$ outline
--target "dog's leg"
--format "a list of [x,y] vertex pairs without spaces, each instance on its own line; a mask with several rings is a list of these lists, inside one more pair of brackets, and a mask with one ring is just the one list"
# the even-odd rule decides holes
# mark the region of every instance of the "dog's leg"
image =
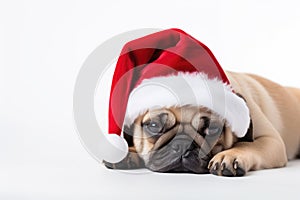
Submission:
[[278,132],[272,125],[256,104],[251,106],[254,109],[251,112],[253,124],[254,142],[239,142],[235,144],[232,148],[221,152],[215,155],[211,160],[208,166],[209,169],[212,174],[223,176],[243,176],[247,171],[254,170],[270,168],[282,167],[286,165],[287,161],[287,157],[284,143],[280,136]]
[[129,151],[126,157],[121,161],[117,163],[110,163],[106,161],[103,161],[104,165],[108,168],[113,169],[135,169],[144,167],[144,163],[142,159],[139,156],[136,151],[134,147],[129,147]]
[[283,152],[285,152],[282,146],[282,142],[274,138],[270,137],[262,137],[257,139],[253,143],[245,142],[239,142],[232,148],[219,153],[213,157],[209,164],[209,168],[211,173],[216,175],[231,176],[243,176],[247,171],[254,170],[270,168],[281,167],[285,166],[287,159]]

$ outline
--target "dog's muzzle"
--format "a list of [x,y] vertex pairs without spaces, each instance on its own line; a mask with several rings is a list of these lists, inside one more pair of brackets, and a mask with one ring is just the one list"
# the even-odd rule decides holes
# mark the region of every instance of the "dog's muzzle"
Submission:
[[149,163],[146,165],[150,170],[160,172],[183,172],[204,173],[208,173],[207,167],[209,160],[209,156],[207,155],[203,156],[201,149],[194,141],[190,136],[183,134],[179,134],[174,137],[171,141],[164,146],[157,150],[151,152],[149,159]]

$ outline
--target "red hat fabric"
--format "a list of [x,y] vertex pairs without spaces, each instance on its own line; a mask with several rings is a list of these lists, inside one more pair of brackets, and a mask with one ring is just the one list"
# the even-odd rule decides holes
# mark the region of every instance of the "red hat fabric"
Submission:
[[109,107],[109,133],[120,135],[124,124],[130,124],[140,114],[154,108],[188,105],[195,105],[207,107],[226,119],[234,132],[239,137],[243,137],[246,133],[250,122],[249,111],[244,101],[234,93],[230,87],[229,81],[220,65],[213,54],[205,45],[183,31],[178,29],[168,29],[129,42],[125,44],[117,62],[112,82],[111,89]]

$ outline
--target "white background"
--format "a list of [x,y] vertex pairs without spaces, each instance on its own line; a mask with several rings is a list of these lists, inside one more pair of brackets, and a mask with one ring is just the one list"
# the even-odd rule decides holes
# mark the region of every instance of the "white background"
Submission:
[[300,34],[300,3],[296,0],[243,1],[239,0],[181,1],[176,0],[168,1],[157,0],[147,1],[90,1],[86,0],[54,1],[20,1],[0,1],[0,183],[0,199],[103,199],[126,198],[141,199],[157,199],[161,197],[177,199],[192,199],[220,197],[224,199],[238,197],[245,199],[256,197],[297,197],[300,180],[300,162],[292,161],[287,168],[254,172],[243,178],[232,179],[216,177],[211,175],[170,175],[150,173],[135,175],[106,170],[87,153],[81,144],[74,127],[72,108],[72,95],[77,73],[87,56],[100,44],[113,36],[129,30],[141,28],[171,28],[176,27],[182,29],[204,43],[212,50],[222,66],[228,70],[260,74],[284,85],[300,86],[299,72],[300,62],[299,58]]

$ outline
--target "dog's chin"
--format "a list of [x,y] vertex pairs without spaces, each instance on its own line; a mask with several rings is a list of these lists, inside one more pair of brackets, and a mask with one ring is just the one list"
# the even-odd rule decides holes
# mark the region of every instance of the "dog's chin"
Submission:
[[196,150],[190,151],[188,152],[183,155],[178,155],[177,153],[171,152],[166,152],[163,154],[160,152],[153,153],[149,156],[149,160],[146,164],[146,167],[152,171],[158,172],[171,173],[193,173],[202,174],[209,173],[208,169],[207,168],[209,160],[209,157],[207,156],[200,158],[199,153],[199,151],[195,149]]

